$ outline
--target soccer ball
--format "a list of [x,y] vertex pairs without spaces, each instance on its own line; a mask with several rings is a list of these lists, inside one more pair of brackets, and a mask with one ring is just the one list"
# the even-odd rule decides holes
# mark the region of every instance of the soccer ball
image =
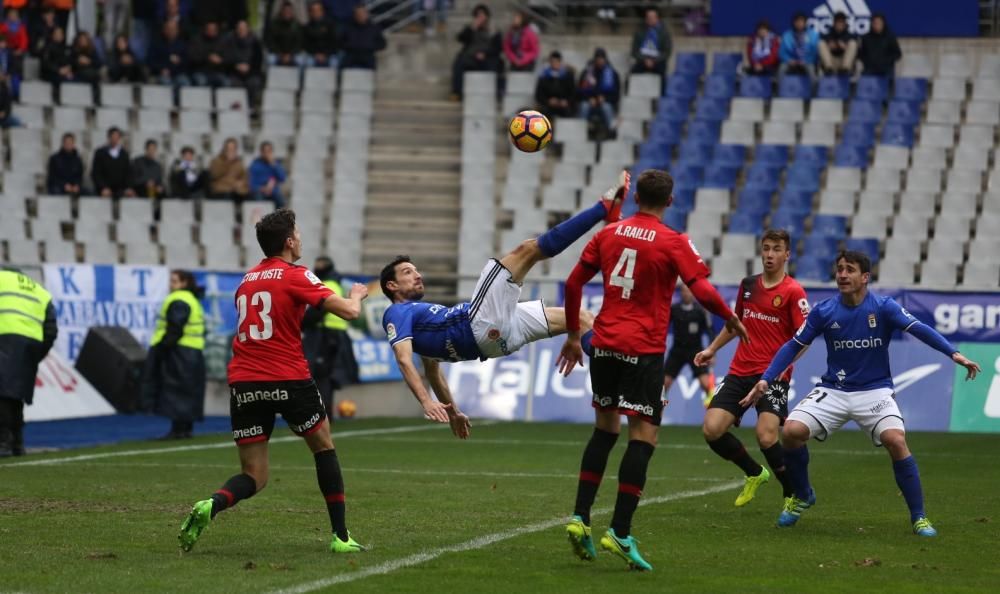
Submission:
[[357,406],[355,402],[351,400],[342,400],[337,403],[336,410],[339,417],[344,418],[350,418],[354,417],[357,411]]
[[538,111],[526,110],[515,115],[510,121],[508,128],[511,141],[516,148],[522,152],[533,153],[544,149],[551,143],[553,136],[551,123],[547,117]]

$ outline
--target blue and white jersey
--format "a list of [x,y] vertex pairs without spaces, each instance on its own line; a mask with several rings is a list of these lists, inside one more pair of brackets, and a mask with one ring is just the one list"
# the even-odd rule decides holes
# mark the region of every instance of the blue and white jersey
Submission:
[[421,356],[442,361],[453,361],[476,360],[482,357],[471,328],[469,314],[469,302],[461,303],[450,308],[443,305],[420,302],[393,303],[385,310],[382,323],[390,344],[394,345],[405,340],[413,340],[413,351]]
[[815,338],[821,335],[826,339],[828,369],[821,379],[820,386],[848,392],[864,391],[880,388],[893,388],[889,357],[889,344],[894,331],[905,331],[918,321],[890,297],[875,295],[869,291],[862,303],[855,307],[845,305],[838,296],[822,301],[811,311],[806,320],[792,339],[805,346],[811,344]]

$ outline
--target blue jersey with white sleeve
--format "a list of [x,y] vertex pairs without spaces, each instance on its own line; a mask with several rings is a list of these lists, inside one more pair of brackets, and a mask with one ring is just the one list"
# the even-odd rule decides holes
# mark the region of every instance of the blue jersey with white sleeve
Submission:
[[828,368],[818,385],[847,392],[870,390],[893,387],[889,356],[889,344],[894,331],[905,331],[918,322],[914,317],[890,297],[875,295],[869,291],[860,305],[854,306],[845,305],[839,296],[833,297],[818,304],[810,313],[805,322],[792,339],[806,347],[817,337],[822,335],[826,342]]
[[443,305],[420,302],[393,303],[385,310],[382,323],[390,344],[394,345],[405,340],[413,340],[413,351],[421,356],[441,361],[460,361],[481,359],[482,355],[475,340],[470,323],[468,301],[449,308]]

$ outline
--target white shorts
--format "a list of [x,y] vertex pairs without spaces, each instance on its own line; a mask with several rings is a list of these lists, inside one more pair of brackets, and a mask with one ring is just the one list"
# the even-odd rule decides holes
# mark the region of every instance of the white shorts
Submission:
[[894,397],[894,391],[890,388],[881,388],[873,390],[853,392],[846,392],[818,386],[786,417],[788,421],[795,420],[804,424],[810,429],[810,436],[820,441],[824,441],[847,422],[853,420],[869,435],[874,445],[881,446],[880,434],[887,429],[898,429],[905,432],[903,419]]
[[496,259],[490,259],[483,269],[470,303],[470,322],[474,337],[483,356],[490,358],[501,357],[515,352],[530,342],[551,336],[544,310],[544,303],[540,300],[520,303],[521,286],[511,280],[511,273]]

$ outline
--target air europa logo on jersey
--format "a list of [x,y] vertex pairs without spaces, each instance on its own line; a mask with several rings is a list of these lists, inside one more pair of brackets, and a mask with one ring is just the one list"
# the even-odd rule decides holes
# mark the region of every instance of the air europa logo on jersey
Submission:
[[832,27],[834,16],[838,13],[844,13],[847,17],[848,30],[855,35],[863,35],[869,32],[871,27],[871,11],[864,0],[829,0],[813,9],[812,18],[808,19],[808,25],[816,29],[818,33],[823,34],[828,33]]
[[883,346],[883,339],[876,337],[870,337],[854,340],[837,340],[833,341],[833,347],[835,351],[842,350],[848,350],[865,349],[878,348]]

